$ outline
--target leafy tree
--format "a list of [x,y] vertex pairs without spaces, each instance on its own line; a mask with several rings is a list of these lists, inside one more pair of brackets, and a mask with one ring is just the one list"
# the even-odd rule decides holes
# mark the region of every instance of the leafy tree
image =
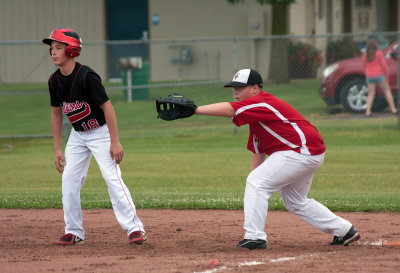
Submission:
[[[269,74],[269,79],[274,82],[278,83],[287,82],[290,80],[288,73],[287,58],[287,51],[282,49],[288,48],[288,40],[284,38],[277,38],[271,40],[271,56]],[[271,4],[272,12],[272,22],[271,31],[272,35],[286,35],[288,30],[287,21],[288,12],[287,11],[288,5],[295,2],[295,0],[256,0],[260,5]],[[226,0],[232,4],[243,3],[245,0]]]

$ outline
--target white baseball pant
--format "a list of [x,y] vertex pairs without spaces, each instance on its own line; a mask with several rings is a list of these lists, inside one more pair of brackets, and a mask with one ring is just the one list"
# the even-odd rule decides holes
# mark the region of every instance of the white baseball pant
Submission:
[[324,154],[318,155],[305,155],[297,153],[293,151],[281,151],[272,154],[259,166],[248,175],[244,198],[244,211],[245,217],[244,228],[246,231],[244,239],[256,239],[267,240],[267,236],[264,230],[266,224],[268,208],[268,200],[276,191],[280,191],[285,207],[300,218],[322,231],[337,236],[342,237],[348,232],[352,225],[350,222],[336,215],[323,205],[313,199],[306,198],[308,193],[315,173],[323,163],[324,159]]
[[92,155],[93,154],[97,162],[103,177],[107,185],[110,198],[115,215],[119,223],[129,236],[131,232],[140,230],[144,232],[144,228],[142,223],[136,213],[136,209],[129,191],[121,177],[121,172],[118,164],[111,158],[110,151],[110,137],[107,125],[106,124],[98,128],[88,131],[76,131],[72,129],[65,151],[65,157],[66,163],[62,177],[62,186],[63,204],[65,225],[65,233],[71,233],[83,239],[85,238],[85,232],[82,225],[83,219],[80,196],[80,191],[85,182]]

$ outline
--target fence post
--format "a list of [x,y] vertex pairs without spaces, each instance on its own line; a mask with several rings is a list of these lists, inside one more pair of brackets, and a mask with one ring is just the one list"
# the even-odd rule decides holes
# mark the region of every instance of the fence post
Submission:
[[396,51],[396,58],[397,76],[396,88],[397,90],[397,103],[396,108],[398,109],[397,114],[398,122],[397,120],[398,126],[398,130],[400,130],[400,111],[399,107],[400,103],[400,92],[399,88],[400,82],[400,37],[398,37],[398,39]]
[[236,73],[238,70],[237,64],[238,66],[237,57],[237,41],[236,36],[233,40],[233,73]]
[[[237,40],[235,37],[233,40],[233,72],[232,74],[237,72],[238,70],[237,64],[238,66],[237,57]],[[234,123],[234,133],[235,135],[238,131],[238,129],[236,125]]]
[[127,100],[128,102],[132,102],[132,71],[133,70],[129,69],[126,71],[127,83]]

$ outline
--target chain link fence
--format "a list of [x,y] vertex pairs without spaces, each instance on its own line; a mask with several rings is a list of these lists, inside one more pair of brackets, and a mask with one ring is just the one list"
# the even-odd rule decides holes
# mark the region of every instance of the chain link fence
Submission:
[[[104,83],[112,101],[120,101],[133,107],[140,101],[151,101],[173,89],[183,93],[196,86],[210,94],[207,102],[211,103],[221,99],[232,100],[232,95],[229,91],[222,98],[219,94],[223,83],[230,81],[233,75],[237,70],[248,67],[258,70],[265,80],[265,90],[285,100],[293,105],[304,115],[327,116],[343,113],[350,116],[362,116],[366,108],[367,88],[361,56],[364,52],[366,41],[370,38],[374,38],[383,52],[390,72],[389,84],[397,106],[399,101],[397,90],[399,79],[400,46],[396,46],[400,38],[400,32],[352,34],[337,35],[238,37],[223,38],[167,40],[111,41],[89,42],[85,44],[82,56],[78,61],[90,66],[102,76]],[[48,53],[38,41],[0,41],[0,54],[8,54],[7,58],[19,52],[31,57],[17,65],[13,65],[3,62],[1,71],[8,70],[0,75],[0,137],[51,137],[49,96],[47,89],[47,78],[54,69],[49,58]],[[372,110],[380,115],[391,115],[387,102],[382,91],[378,89]],[[21,75],[22,69],[26,74],[42,70],[46,72],[35,75],[39,82],[26,82],[26,76],[11,83],[8,79],[7,75]],[[113,53],[112,62],[105,52],[110,47],[124,46],[123,54]],[[97,56],[92,52],[101,52]]]

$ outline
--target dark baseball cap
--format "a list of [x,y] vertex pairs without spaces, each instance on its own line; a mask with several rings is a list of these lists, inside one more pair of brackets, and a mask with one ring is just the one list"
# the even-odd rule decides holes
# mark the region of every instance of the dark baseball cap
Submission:
[[257,85],[261,88],[262,88],[263,84],[262,78],[260,74],[256,71],[252,69],[244,69],[237,71],[231,82],[223,86],[226,87],[239,87]]

